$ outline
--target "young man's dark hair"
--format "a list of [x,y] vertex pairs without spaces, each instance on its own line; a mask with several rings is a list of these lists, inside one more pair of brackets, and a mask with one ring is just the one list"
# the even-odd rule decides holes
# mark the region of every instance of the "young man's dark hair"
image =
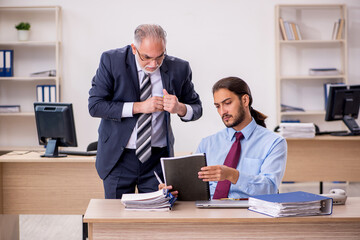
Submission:
[[227,89],[235,93],[241,100],[241,97],[246,93],[249,97],[250,101],[249,106],[251,115],[255,120],[257,124],[262,126],[266,128],[265,120],[267,116],[256,110],[252,108],[252,101],[253,103],[251,92],[246,82],[240,78],[236,77],[228,77],[220,80],[214,85],[212,90],[213,94],[220,89]]

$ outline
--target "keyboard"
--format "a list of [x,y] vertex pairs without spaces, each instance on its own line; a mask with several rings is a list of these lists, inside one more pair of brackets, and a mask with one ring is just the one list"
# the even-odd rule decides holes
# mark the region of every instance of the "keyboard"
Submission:
[[60,154],[72,155],[85,156],[96,156],[97,152],[98,151],[80,151],[64,150],[60,150],[59,153]]
[[317,132],[316,135],[330,135],[334,133],[336,134],[336,133],[340,134],[344,134],[348,132],[346,131],[320,131],[322,132]]

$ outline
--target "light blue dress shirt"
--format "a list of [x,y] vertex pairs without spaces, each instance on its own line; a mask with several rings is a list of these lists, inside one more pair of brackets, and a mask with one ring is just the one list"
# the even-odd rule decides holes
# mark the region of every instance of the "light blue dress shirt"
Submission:
[[[287,155],[287,144],[285,139],[279,135],[259,125],[253,120],[241,131],[245,137],[241,141],[241,154],[239,163],[236,169],[239,171],[239,178],[236,184],[231,184],[228,198],[246,198],[253,195],[266,194],[273,194],[277,192],[285,171]],[[232,128],[226,128],[216,133],[201,140],[196,153],[206,153],[207,163],[209,166],[214,165],[223,165],[226,157],[235,139],[235,130]],[[216,188],[217,182],[209,182],[211,198],[212,198]]]

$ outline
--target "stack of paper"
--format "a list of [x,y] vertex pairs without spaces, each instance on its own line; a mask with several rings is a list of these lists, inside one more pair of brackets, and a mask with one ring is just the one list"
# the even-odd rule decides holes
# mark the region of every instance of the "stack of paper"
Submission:
[[125,205],[125,209],[128,210],[151,211],[166,211],[171,210],[171,209],[173,205],[176,200],[177,199],[170,194],[166,189],[148,193],[127,194],[123,194],[122,197],[121,202]]
[[317,215],[328,215],[332,213],[332,199],[330,198],[306,192],[299,191],[297,192],[293,192],[277,194],[273,194],[253,196],[249,198],[249,210],[257,212],[274,217],[306,216]]
[[315,136],[315,127],[313,123],[280,123],[280,134],[285,138],[314,138]]

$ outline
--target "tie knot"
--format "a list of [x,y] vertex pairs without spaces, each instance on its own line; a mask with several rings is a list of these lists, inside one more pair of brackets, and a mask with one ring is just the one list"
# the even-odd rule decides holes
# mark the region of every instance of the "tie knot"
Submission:
[[142,80],[142,83],[146,81],[146,80],[149,76],[150,75],[145,73]]
[[242,132],[236,132],[235,135],[237,141],[241,140],[244,136],[243,136]]

